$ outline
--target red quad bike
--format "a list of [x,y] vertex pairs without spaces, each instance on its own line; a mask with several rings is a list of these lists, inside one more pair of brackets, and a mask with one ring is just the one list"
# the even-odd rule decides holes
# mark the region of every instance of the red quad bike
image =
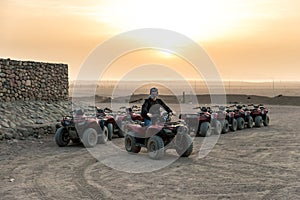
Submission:
[[226,113],[226,120],[228,121],[229,125],[229,127],[230,131],[235,132],[237,129],[237,121],[235,117],[235,112],[230,108],[232,107],[225,107]]
[[119,128],[119,123],[117,123],[118,118],[119,118],[111,109],[107,108],[102,109],[97,107],[96,108],[96,115],[99,120],[100,118],[100,124],[101,128],[107,127],[108,133],[108,140],[112,140],[113,135],[115,134],[119,136],[120,138],[124,138],[124,136],[123,127]]
[[226,107],[224,106],[218,106],[216,107],[220,110],[214,112],[216,112],[217,113],[216,118],[221,123],[222,127],[222,132],[220,133],[224,134],[229,132],[229,130],[234,131],[236,131],[237,127],[237,123],[234,117],[234,113],[228,112],[226,111]]
[[[119,109],[125,108],[125,112],[119,112],[116,114],[115,115],[115,119],[114,123],[112,123],[113,133],[117,133],[119,137],[123,138],[125,135],[126,129],[125,131],[126,127],[127,124],[132,122],[140,124],[143,124],[144,120],[141,114],[136,113],[138,110],[136,106],[132,106],[131,108],[122,107]],[[110,130],[109,127],[109,123],[108,125],[108,129]]]
[[94,147],[98,143],[105,144],[108,138],[108,131],[106,127],[101,129],[99,122],[94,116],[85,116],[82,110],[73,111],[74,114],[70,116],[65,116],[61,121],[61,125],[58,125],[55,135],[55,140],[57,145],[61,147],[67,146],[71,140],[74,143],[78,143],[82,142],[86,148]]
[[163,117],[159,115],[154,115],[152,119],[152,125],[146,127],[135,123],[127,124],[127,129],[128,131],[125,137],[125,148],[127,152],[134,153],[139,153],[142,147],[147,148],[149,157],[156,160],[162,158],[164,155],[166,149],[175,148],[177,153],[182,157],[187,157],[191,154],[193,150],[193,146],[192,139],[189,134],[187,126],[181,121],[175,122],[170,122],[170,114],[165,114]]
[[244,105],[238,105],[237,108],[241,114],[241,115],[244,119],[245,123],[245,127],[250,128],[254,127],[253,126],[253,122],[254,122],[252,115],[251,117],[251,111]]
[[265,105],[259,104],[260,105],[256,105],[250,104],[252,105],[248,105],[248,110],[251,111],[251,116],[254,120],[255,126],[256,127],[268,126],[269,124],[270,119],[268,113],[268,109],[263,106]]
[[245,106],[243,105],[233,105],[230,107],[234,107],[233,111],[235,114],[235,118],[237,121],[237,129],[240,130],[244,129],[245,127],[252,128],[253,126],[253,119],[251,115],[250,116],[251,112],[249,110],[245,110]]
[[210,111],[209,113],[210,109],[209,107],[197,107],[193,109],[200,109],[200,112],[193,114],[181,114],[178,119],[181,119],[185,121],[189,128],[191,130],[195,132],[196,136],[207,137],[209,137],[212,133],[213,132],[217,134],[221,133],[222,128],[220,122],[216,121],[217,120],[211,120],[218,115],[215,112],[213,117]]
[[125,109],[125,113],[124,111],[122,116],[122,114],[120,115],[119,113],[119,117],[118,121],[120,122],[121,121],[126,121],[127,124],[129,121],[141,124],[145,121],[144,120],[142,116],[141,117],[141,112],[140,108],[134,105],[133,106],[128,108],[124,107],[119,108],[121,109]]

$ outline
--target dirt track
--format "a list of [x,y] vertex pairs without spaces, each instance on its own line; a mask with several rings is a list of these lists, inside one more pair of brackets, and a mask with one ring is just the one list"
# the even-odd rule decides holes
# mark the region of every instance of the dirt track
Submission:
[[[5,141],[1,141],[0,146],[1,150],[0,159],[1,166],[0,177],[1,199],[300,199],[300,158],[299,135],[300,107],[287,106],[283,107],[272,106],[270,109],[271,123],[270,127],[255,128],[222,135],[212,151],[203,159],[198,159],[198,152],[202,138],[195,138],[194,142],[195,146],[193,154],[188,158],[181,158],[167,167],[150,173],[136,174],[123,172],[112,169],[97,161],[82,145],[74,145],[63,148],[57,147],[53,139],[53,135],[46,136],[41,139],[30,139],[9,144]],[[123,146],[123,139],[114,138],[113,143],[121,147]]]

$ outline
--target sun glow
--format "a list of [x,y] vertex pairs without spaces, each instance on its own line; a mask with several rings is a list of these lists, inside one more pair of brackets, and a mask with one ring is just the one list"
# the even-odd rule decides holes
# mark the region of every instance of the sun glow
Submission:
[[168,51],[162,50],[161,50],[157,53],[159,53],[159,55],[165,58],[171,58],[175,56],[174,54]]
[[255,3],[249,5],[245,3],[243,4],[236,0],[229,0],[225,1],[221,0],[202,1],[176,1],[168,0],[160,1],[156,0],[148,1],[133,0],[129,1],[110,1],[105,6],[101,5],[97,10],[96,17],[98,20],[109,24],[119,31],[126,31],[139,28],[161,28],[179,32],[179,33],[184,34],[196,40],[207,40],[218,37],[221,37],[229,33],[238,27],[243,25],[243,20],[247,20],[257,16],[261,17],[260,11],[253,13]]

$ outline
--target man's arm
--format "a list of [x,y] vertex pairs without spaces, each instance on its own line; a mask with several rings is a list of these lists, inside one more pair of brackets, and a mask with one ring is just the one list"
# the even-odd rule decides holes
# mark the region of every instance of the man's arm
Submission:
[[169,113],[173,112],[160,98],[160,105]]

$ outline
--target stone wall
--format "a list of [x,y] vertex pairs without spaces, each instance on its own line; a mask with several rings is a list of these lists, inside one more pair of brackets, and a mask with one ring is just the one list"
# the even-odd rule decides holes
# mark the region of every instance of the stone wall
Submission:
[[27,61],[20,61],[0,58],[0,102],[5,102],[37,100],[55,101],[62,100],[67,100],[69,94],[68,69],[68,65],[64,64],[50,63]]

